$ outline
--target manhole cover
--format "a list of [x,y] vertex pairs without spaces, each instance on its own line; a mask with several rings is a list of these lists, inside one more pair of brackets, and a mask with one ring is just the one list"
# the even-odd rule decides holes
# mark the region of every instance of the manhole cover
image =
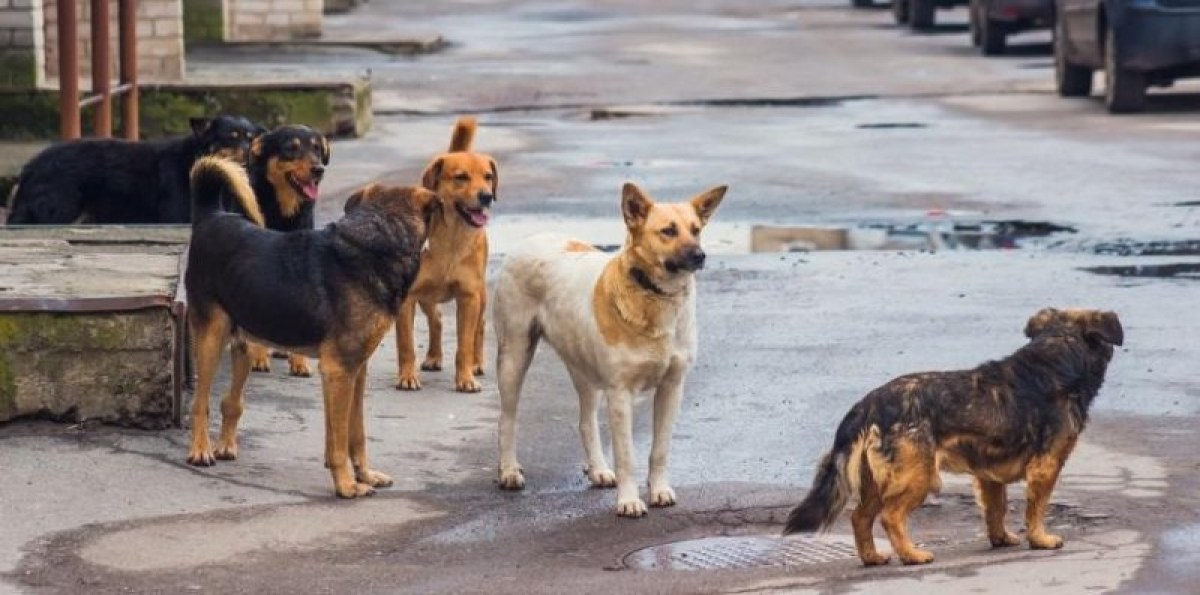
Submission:
[[634,551],[625,556],[622,563],[628,568],[639,570],[713,570],[784,566],[803,566],[856,558],[857,554],[851,537],[824,535],[817,537],[712,537],[657,545]]

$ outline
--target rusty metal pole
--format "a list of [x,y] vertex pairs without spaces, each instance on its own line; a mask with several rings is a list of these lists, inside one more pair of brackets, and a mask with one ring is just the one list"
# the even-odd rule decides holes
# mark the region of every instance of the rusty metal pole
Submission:
[[65,140],[79,138],[81,134],[78,75],[79,71],[78,56],[76,0],[57,0],[57,25],[59,52],[59,67],[60,89],[59,105],[60,113],[60,136]]
[[112,135],[112,126],[111,65],[111,53],[109,33],[109,0],[91,0],[92,81],[92,92],[98,96],[94,117],[94,136],[104,138]]
[[136,20],[137,0],[119,0],[119,26],[120,82],[122,86],[128,86],[122,98],[122,125],[123,135],[126,139],[137,140],[139,135],[139,100]]

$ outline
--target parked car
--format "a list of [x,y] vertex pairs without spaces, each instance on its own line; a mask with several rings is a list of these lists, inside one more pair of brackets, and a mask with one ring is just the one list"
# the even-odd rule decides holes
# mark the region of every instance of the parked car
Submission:
[[1105,74],[1105,104],[1111,113],[1136,112],[1144,108],[1146,90],[1150,86],[1170,86],[1176,79],[1200,76],[1200,0],[1056,0],[1056,17],[1054,51],[1057,89],[1061,96],[1088,96],[1092,90],[1093,70],[1103,69]]
[[935,15],[938,8],[948,9],[958,6],[966,6],[970,0],[893,0],[892,5],[893,15],[896,23],[901,25],[908,24],[914,31],[923,31],[932,29],[935,24]]
[[969,17],[972,44],[980,48],[983,54],[990,56],[1004,53],[1009,35],[1033,29],[1052,27],[1055,11],[1054,0],[970,0]]

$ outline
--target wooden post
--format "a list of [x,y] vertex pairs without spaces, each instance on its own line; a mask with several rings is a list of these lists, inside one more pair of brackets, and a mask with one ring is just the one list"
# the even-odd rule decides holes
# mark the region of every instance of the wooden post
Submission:
[[122,131],[125,138],[131,140],[137,140],[139,136],[139,100],[136,20],[137,0],[119,0],[120,85],[126,88],[122,100]]
[[109,19],[110,13],[108,0],[91,0],[92,81],[92,92],[98,97],[94,117],[94,136],[104,138],[112,135],[112,107],[110,65],[111,57],[109,34]]
[[60,104],[60,136],[65,140],[79,138],[81,134],[79,92],[78,80],[79,76],[76,0],[57,0],[57,25],[59,49]]

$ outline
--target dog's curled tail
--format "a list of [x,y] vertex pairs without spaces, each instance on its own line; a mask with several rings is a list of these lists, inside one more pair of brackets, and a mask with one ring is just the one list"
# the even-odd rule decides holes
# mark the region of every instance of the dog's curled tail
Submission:
[[456,121],[450,145],[449,152],[463,152],[470,151],[477,126],[477,122],[474,117],[466,116],[462,116]]
[[868,450],[878,448],[880,441],[879,427],[873,424],[868,428],[864,428],[865,422],[864,416],[856,409],[846,416],[839,428],[834,449],[827,453],[818,466],[812,487],[802,502],[790,512],[783,533],[785,535],[801,532],[825,531],[836,521],[852,495],[859,492],[862,472],[871,472],[863,467]]
[[235,162],[216,156],[206,156],[197,161],[190,172],[193,225],[222,210],[221,196],[226,195],[234,200],[244,216],[259,226],[264,226],[264,219],[249,180],[246,170]]

